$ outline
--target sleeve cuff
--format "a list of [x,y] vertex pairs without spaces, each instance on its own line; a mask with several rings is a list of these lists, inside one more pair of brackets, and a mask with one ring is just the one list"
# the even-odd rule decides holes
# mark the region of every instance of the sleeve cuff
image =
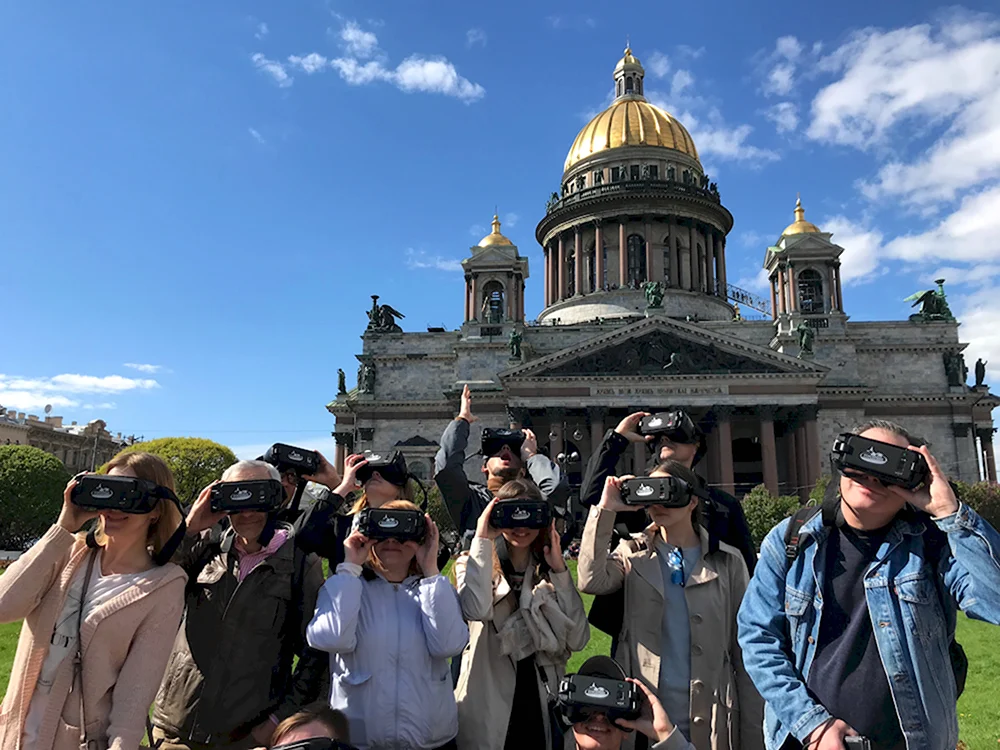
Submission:
[[675,726],[667,738],[652,745],[651,750],[687,750],[692,747],[679,729]]
[[346,574],[355,577],[360,577],[363,570],[363,566],[348,562],[343,562],[337,565],[336,572],[338,574]]
[[933,519],[938,528],[946,533],[961,530],[970,530],[974,528],[975,524],[975,512],[965,503],[960,501],[958,509],[956,512],[944,517]]
[[575,587],[568,569],[560,572],[549,572],[549,578],[554,587],[558,589],[567,590],[574,589]]

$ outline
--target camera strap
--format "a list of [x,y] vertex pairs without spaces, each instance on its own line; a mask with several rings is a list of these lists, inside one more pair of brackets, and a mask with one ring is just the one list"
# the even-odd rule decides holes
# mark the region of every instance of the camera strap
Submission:
[[88,556],[87,565],[81,591],[79,609],[77,615],[77,629],[76,650],[73,662],[73,688],[79,691],[80,715],[80,736],[79,740],[80,750],[98,750],[100,744],[95,740],[89,740],[87,736],[87,723],[84,694],[82,662],[82,626],[87,595],[96,560],[99,553],[93,550],[91,543],[92,530],[87,536]]

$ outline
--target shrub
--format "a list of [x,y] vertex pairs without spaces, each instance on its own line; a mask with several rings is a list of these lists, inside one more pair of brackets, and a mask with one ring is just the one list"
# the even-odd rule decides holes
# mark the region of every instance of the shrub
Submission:
[[984,481],[971,484],[960,482],[955,482],[959,499],[967,504],[995,528],[1000,529],[1000,485]]
[[755,546],[759,549],[764,538],[771,529],[781,521],[794,513],[801,505],[798,496],[772,496],[765,485],[758,485],[745,495],[742,502],[742,506]]
[[60,511],[63,493],[70,476],[62,463],[53,456],[37,448],[23,445],[0,445],[0,549],[14,551],[24,550],[39,537],[56,521]]
[[831,475],[824,474],[820,476],[815,486],[809,493],[809,505],[818,505],[822,504],[826,490],[832,478]]
[[[206,439],[196,438],[161,438],[129,446],[123,452],[142,451],[157,455],[165,460],[173,473],[176,486],[176,493],[181,502],[185,504],[192,503],[203,488],[212,482],[221,478],[222,472],[238,460],[228,447]],[[107,464],[98,469],[102,473],[107,470]]]

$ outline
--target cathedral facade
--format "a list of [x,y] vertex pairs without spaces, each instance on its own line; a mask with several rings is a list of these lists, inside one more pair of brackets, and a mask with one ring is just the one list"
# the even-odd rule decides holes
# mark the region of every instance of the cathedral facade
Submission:
[[[715,184],[705,175],[693,140],[681,123],[644,99],[642,66],[628,48],[614,71],[616,100],[579,132],[566,159],[560,193],[553,193],[535,235],[544,252],[544,308],[533,322],[526,319],[523,299],[530,268],[494,217],[492,229],[464,261],[464,321],[460,329],[405,333],[394,324],[393,310],[375,301],[359,358],[358,387],[343,391],[326,407],[334,415],[338,466],[349,452],[402,450],[415,473],[430,478],[439,436],[458,410],[461,390],[468,383],[482,426],[526,426],[535,431],[541,448],[562,465],[576,488],[589,455],[607,430],[633,411],[685,408],[708,434],[709,455],[697,468],[709,482],[737,495],[762,482],[774,493],[806,495],[822,473],[829,473],[828,453],[837,434],[871,418],[894,419],[925,439],[951,478],[967,481],[996,478],[991,410],[1000,403],[980,381],[970,388],[956,322],[947,307],[942,286],[923,294],[921,311],[904,321],[851,322],[842,302],[839,247],[828,233],[806,220],[802,204],[762,261],[770,279],[770,299],[759,299],[727,282],[725,241],[734,223]],[[471,477],[480,476],[479,430],[473,430],[466,469]],[[640,444],[620,469],[640,474],[648,457]],[[760,319],[743,319],[747,307],[767,314]]]

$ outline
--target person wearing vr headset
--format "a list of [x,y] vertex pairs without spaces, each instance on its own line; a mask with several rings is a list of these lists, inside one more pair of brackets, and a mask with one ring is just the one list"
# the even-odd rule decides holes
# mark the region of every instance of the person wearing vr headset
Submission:
[[[582,664],[576,675],[568,676],[560,690],[560,712],[565,723],[571,727],[570,741],[564,750],[621,750],[634,730],[654,742],[650,750],[696,750],[694,746],[679,731],[654,693],[639,680],[628,678],[620,665],[608,656],[594,656]],[[612,696],[604,694],[613,689],[621,697],[625,683],[630,683],[643,699],[638,714],[606,706]],[[567,695],[564,689],[571,680],[579,684],[573,687],[583,687],[582,693]],[[599,684],[594,678],[613,681],[619,686]]]
[[392,747],[401,750],[454,750],[459,720],[447,661],[464,650],[469,634],[455,590],[439,571],[437,562],[439,535],[435,522],[408,500],[393,500],[376,508],[363,509],[356,515],[356,525],[345,542],[345,558],[321,589],[314,617],[308,627],[308,642],[312,647],[328,653],[331,682],[331,706],[344,712],[349,718],[352,740],[360,750]]
[[[169,468],[161,458],[144,452],[119,453],[108,465],[107,475],[81,474],[67,484],[58,521],[0,576],[0,623],[24,619],[8,687],[0,712],[0,749],[5,750],[79,750],[80,746],[126,750],[137,748],[145,728],[145,718],[169,656],[171,642],[181,618],[184,604],[185,571],[167,560],[183,534],[183,520]],[[96,528],[88,534],[76,534],[85,524],[96,518]]]
[[444,503],[460,534],[470,540],[477,525],[477,521],[497,490],[509,480],[526,477],[537,485],[543,495],[558,515],[564,508],[569,496],[569,484],[556,463],[538,452],[537,438],[531,430],[514,431],[505,438],[484,444],[482,471],[486,478],[486,486],[470,482],[465,472],[466,451],[471,425],[480,419],[472,413],[472,398],[469,386],[464,385],[459,415],[446,427],[441,439],[441,446],[435,458],[435,480],[441,492]]
[[760,560],[739,612],[739,635],[747,668],[766,702],[766,736],[768,749],[808,747],[812,750],[842,750],[849,746],[894,750],[953,750],[958,740],[956,702],[967,664],[953,640],[957,607],[973,618],[1000,625],[1000,534],[960,500],[929,449],[897,424],[874,419],[836,441],[832,458],[834,475],[821,511],[811,516],[802,511],[774,527],[762,543]]
[[350,745],[349,724],[345,714],[324,704],[314,707],[308,707],[282,721],[275,730],[269,745],[269,749],[279,748],[283,750],[354,750]]
[[[661,418],[662,425],[654,424],[643,429],[642,425],[655,421],[649,412],[636,412],[625,417],[614,430],[609,430],[588,463],[581,488],[581,504],[590,507],[597,505],[601,499],[606,479],[616,473],[616,466],[631,444],[645,442],[651,453],[650,469],[661,461],[674,460],[693,470],[707,452],[707,441],[704,434],[683,409],[654,416]],[[737,499],[716,487],[710,487],[697,475],[697,488],[703,490],[701,513],[713,550],[721,540],[739,550],[751,574],[756,563],[756,551],[742,507]],[[613,594],[596,598],[589,614],[591,624],[615,638],[621,627],[624,594],[621,590]],[[612,544],[644,530],[645,520],[642,514],[631,513],[620,516],[616,521]]]
[[[762,700],[745,670],[736,631],[736,616],[749,576],[740,551],[722,541],[714,550],[708,534],[699,518],[702,491],[694,472],[676,460],[660,462],[647,478],[608,477],[600,503],[592,508],[585,524],[578,567],[578,584],[581,592],[598,595],[624,589],[624,617],[614,656],[629,673],[654,689],[682,734],[701,750],[750,750],[763,747]],[[641,532],[625,540],[609,555],[616,514],[636,513],[646,510],[651,523]]]
[[153,709],[153,735],[161,750],[202,750],[206,748],[247,748],[265,745],[279,722],[326,694],[328,682],[324,655],[306,647],[305,629],[313,613],[323,577],[320,559],[297,548],[292,527],[275,519],[286,500],[277,469],[264,461],[240,461],[226,469],[221,480],[203,489],[187,517],[188,539],[176,557],[189,576],[184,617]]
[[548,695],[554,695],[571,653],[584,649],[590,637],[584,606],[564,561],[548,503],[534,484],[521,478],[503,484],[481,514],[471,546],[455,563],[456,584],[465,618],[470,622],[470,643],[463,656],[455,694],[459,705],[459,746],[464,750],[514,750],[552,748],[553,732],[559,732],[550,715]]

